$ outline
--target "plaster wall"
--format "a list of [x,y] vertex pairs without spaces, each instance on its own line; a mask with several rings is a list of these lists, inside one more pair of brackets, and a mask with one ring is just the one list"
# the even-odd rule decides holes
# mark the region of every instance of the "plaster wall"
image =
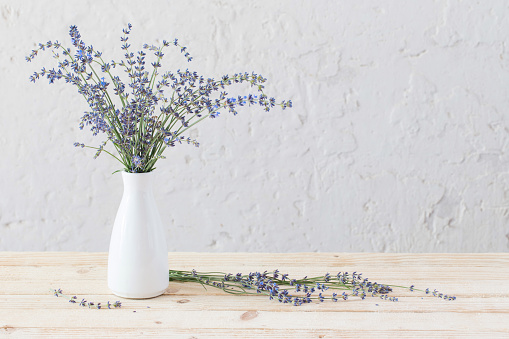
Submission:
[[[135,50],[141,45],[179,38],[195,59],[188,64],[176,49],[167,49],[162,70],[191,68],[208,78],[252,70],[268,78],[266,93],[280,99],[293,99],[294,109],[265,112],[257,107],[244,107],[236,117],[223,112],[218,119],[204,121],[188,134],[202,143],[199,149],[184,144],[167,150],[156,171],[155,196],[166,227],[170,251],[243,251],[288,252],[304,251],[373,252],[509,252],[509,6],[507,1],[169,1],[0,1],[0,251],[107,251],[115,214],[122,195],[121,175],[111,173],[121,167],[105,154],[94,160],[92,150],[73,148],[74,141],[97,145],[104,139],[78,129],[79,118],[88,106],[69,84],[29,83],[28,77],[36,70],[57,66],[49,53],[42,53],[30,64],[23,59],[38,43],[56,39],[69,47],[68,26],[77,25],[85,42],[102,51],[108,60],[121,56],[120,30],[132,22],[131,44]],[[229,93],[248,93],[250,88],[240,86]]]

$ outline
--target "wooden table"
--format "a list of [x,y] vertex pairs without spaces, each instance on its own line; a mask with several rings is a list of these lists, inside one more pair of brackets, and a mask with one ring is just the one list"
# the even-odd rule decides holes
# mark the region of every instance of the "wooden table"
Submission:
[[[55,338],[116,336],[123,338],[159,337],[174,338],[261,338],[326,338],[349,337],[384,338],[405,337],[454,337],[509,338],[509,254],[357,254],[329,253],[323,254],[169,253],[169,261],[172,269],[207,271],[222,271],[230,273],[270,270],[277,268],[295,278],[347,271],[361,272],[372,281],[388,284],[436,289],[458,297],[456,301],[446,301],[417,292],[395,289],[394,295],[399,297],[399,302],[391,302],[369,297],[364,300],[352,298],[346,301],[305,304],[299,307],[268,300],[266,296],[233,296],[211,288],[206,291],[198,284],[171,283],[165,295],[153,299],[139,300],[120,299],[110,293],[106,282],[107,253],[71,253],[55,252],[33,253],[0,252],[0,337],[42,337]],[[60,288],[66,293],[95,302],[122,301],[121,309],[87,309],[50,294],[49,288]]]

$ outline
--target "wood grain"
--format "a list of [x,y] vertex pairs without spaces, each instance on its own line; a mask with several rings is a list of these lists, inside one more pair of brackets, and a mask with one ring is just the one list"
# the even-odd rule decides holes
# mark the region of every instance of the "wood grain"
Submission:
[[[418,288],[434,288],[459,297],[454,301],[446,301],[417,292],[395,289],[394,294],[401,299],[395,303],[372,298],[310,304],[297,307],[272,301],[263,296],[233,296],[211,288],[205,289],[195,284],[172,283],[164,295],[155,299],[139,300],[121,299],[111,294],[106,283],[107,253],[32,253],[0,252],[0,337],[35,337],[64,338],[89,336],[106,337],[229,338],[333,338],[354,337],[374,338],[419,337],[439,338],[448,337],[509,337],[509,254],[390,254],[318,253],[263,254],[233,253],[169,253],[170,266],[175,269],[206,271],[222,271],[231,273],[278,269],[297,278],[306,275],[321,275],[340,271],[361,272],[372,281],[403,286],[414,285]],[[81,308],[49,293],[49,288],[61,288],[67,293],[96,302],[122,300],[122,309],[100,310]]]

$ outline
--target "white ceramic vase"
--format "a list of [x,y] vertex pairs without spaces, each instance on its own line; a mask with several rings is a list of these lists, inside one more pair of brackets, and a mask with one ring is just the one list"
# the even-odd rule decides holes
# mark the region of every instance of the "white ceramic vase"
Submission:
[[108,262],[108,286],[115,295],[126,298],[150,298],[163,294],[169,285],[169,274],[168,255],[165,235],[162,223],[153,195],[152,186],[154,173],[133,173],[121,172],[124,184],[124,191],[114,224],[110,244]]

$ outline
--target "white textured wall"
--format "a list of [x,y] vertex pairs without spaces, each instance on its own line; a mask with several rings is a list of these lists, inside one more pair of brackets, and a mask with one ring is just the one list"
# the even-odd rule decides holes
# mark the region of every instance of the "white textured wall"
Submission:
[[132,46],[178,37],[195,58],[188,65],[176,50],[169,50],[162,69],[192,68],[207,76],[253,70],[269,78],[267,92],[283,99],[293,99],[293,110],[268,112],[248,107],[235,117],[225,114],[201,124],[190,135],[198,138],[202,147],[180,146],[165,152],[168,159],[159,163],[155,193],[167,230],[170,251],[340,251],[451,252],[509,251],[509,5],[507,1],[63,1],[22,1],[0,0],[0,174],[0,250],[70,250],[107,251],[113,220],[123,191],[120,174],[109,174],[120,167],[105,155],[93,161],[93,152],[74,148],[73,141],[101,142],[78,128],[78,120],[86,106],[73,87],[60,83],[50,85],[44,80],[34,85],[27,80],[31,73],[55,62],[47,52],[28,64],[24,59],[36,43],[56,39],[70,46],[67,27],[76,23],[86,43],[104,52],[109,59],[120,54],[120,31],[129,22],[133,23]]

